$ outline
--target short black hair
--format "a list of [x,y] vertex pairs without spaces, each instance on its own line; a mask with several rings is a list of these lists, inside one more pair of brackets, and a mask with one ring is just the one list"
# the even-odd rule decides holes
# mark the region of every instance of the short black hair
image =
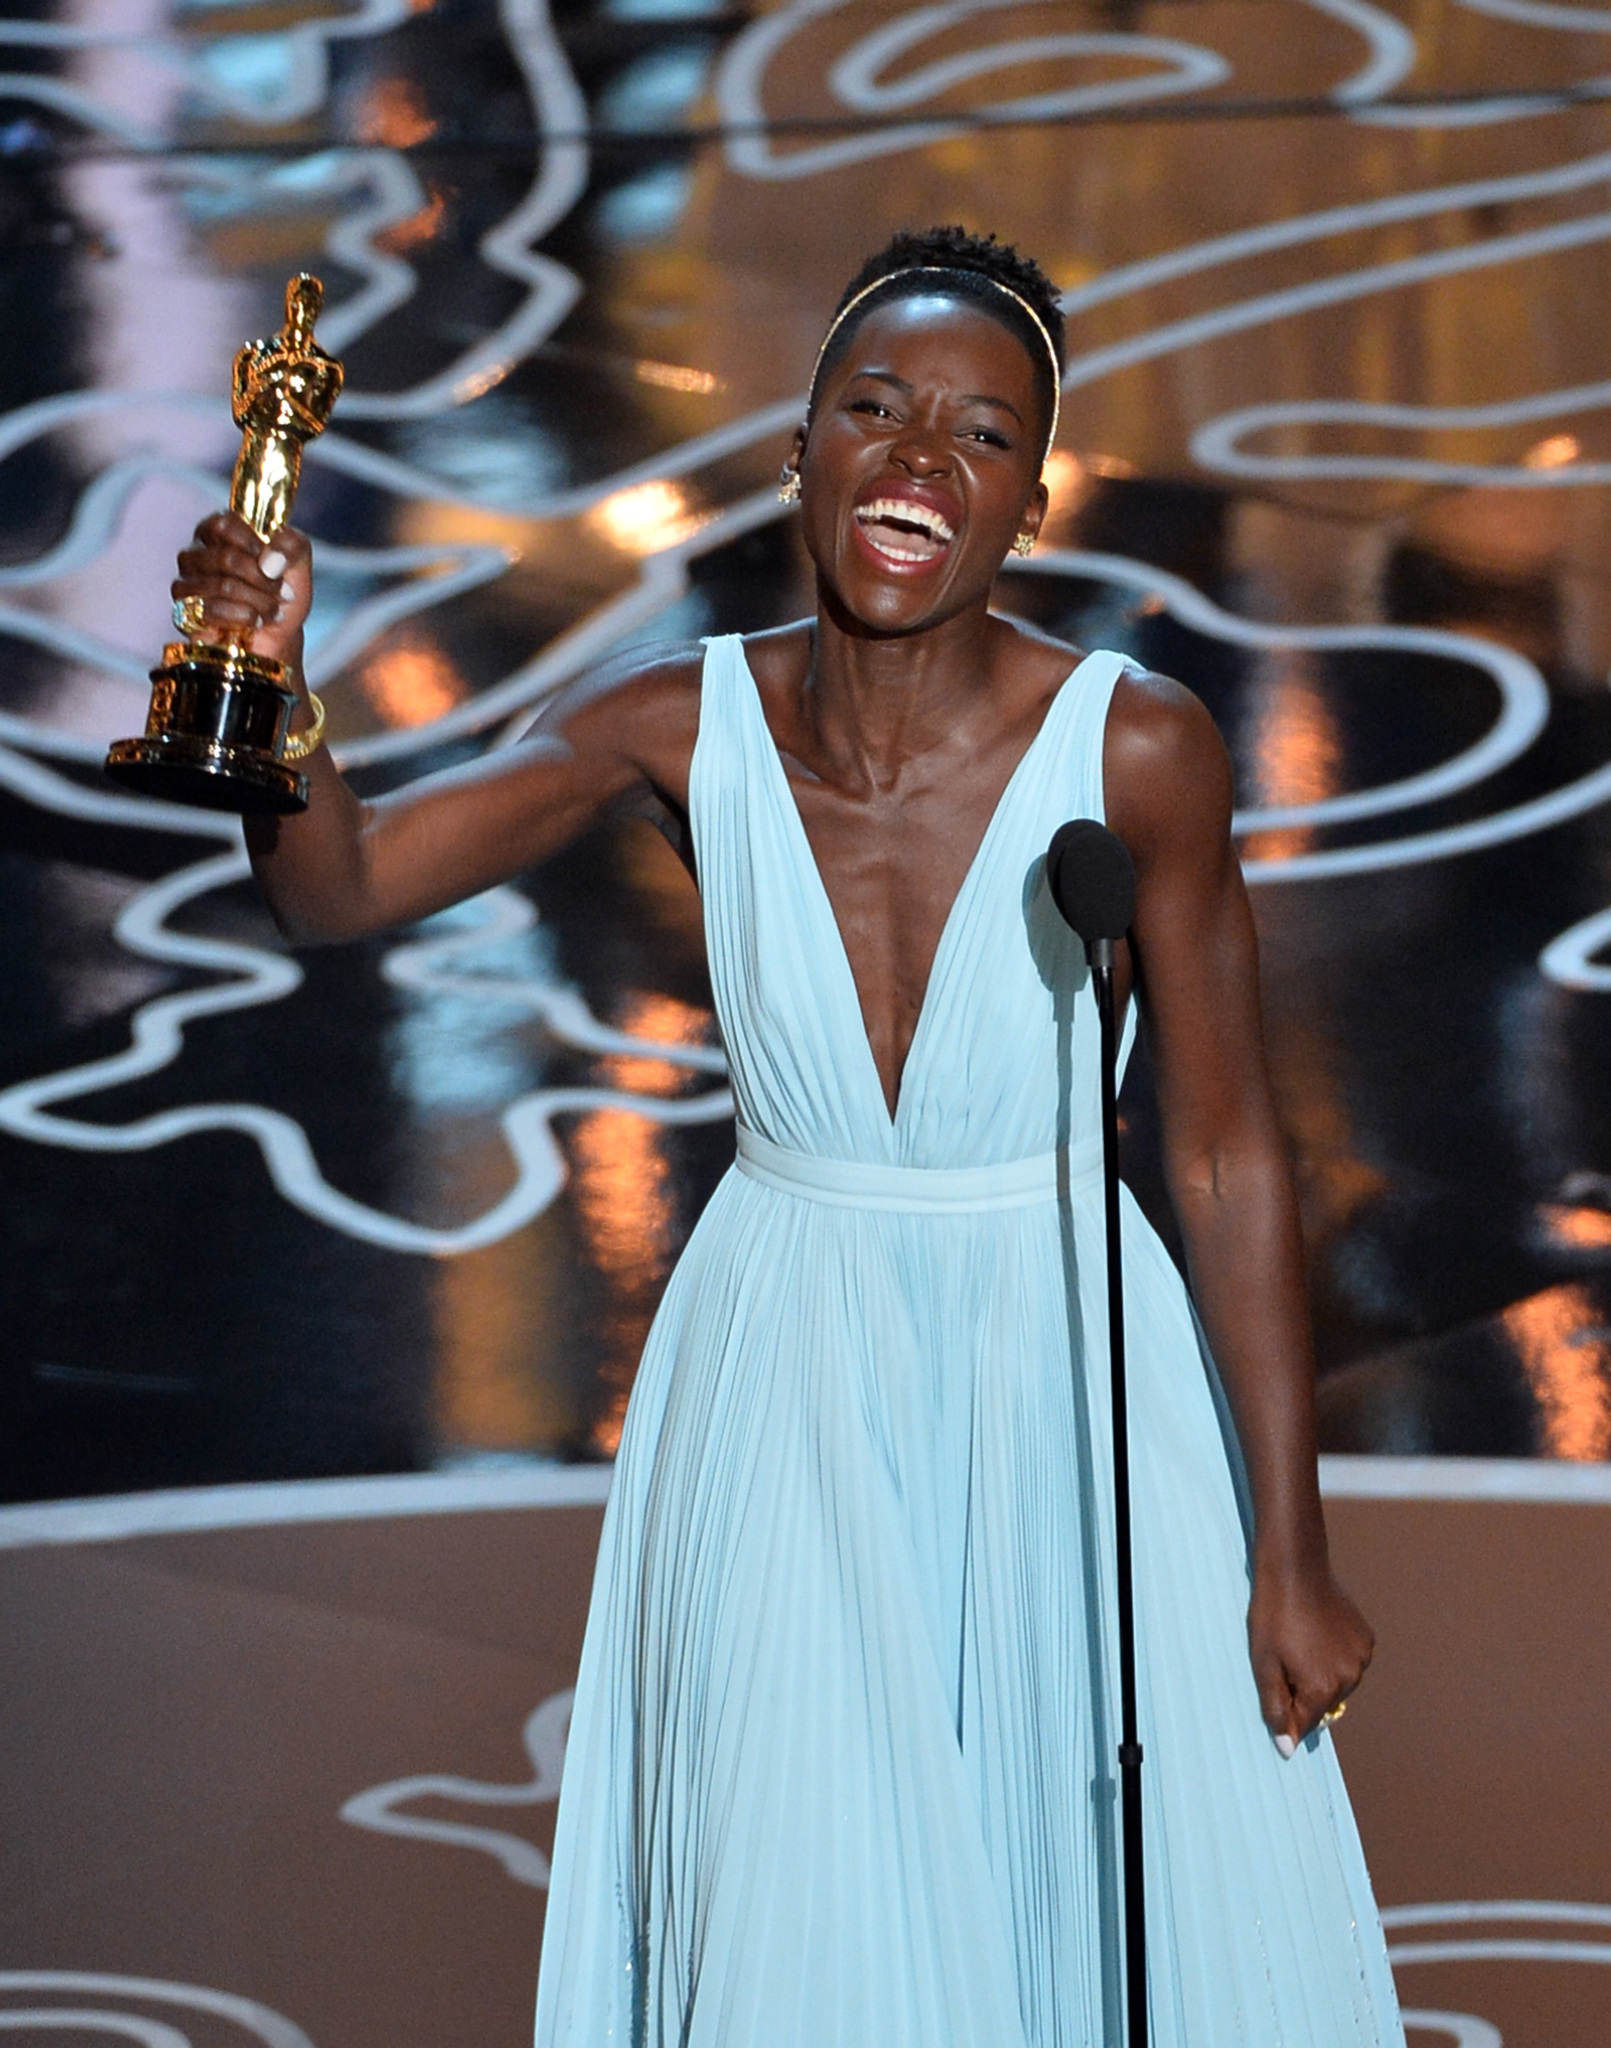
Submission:
[[[834,322],[865,291],[854,312],[837,326],[830,322],[830,339],[813,376],[811,402],[814,407],[818,384],[841,358],[864,318],[900,298],[942,291],[965,299],[1016,335],[1031,357],[1047,425],[1052,419],[1056,396],[1053,368],[1040,333],[1009,292],[1032,308],[1051,341],[1059,377],[1064,365],[1064,319],[1056,288],[1035,261],[992,235],[979,237],[956,224],[916,232],[901,230],[865,262],[843,291],[835,309]],[[943,282],[932,275],[939,270],[950,274]]]

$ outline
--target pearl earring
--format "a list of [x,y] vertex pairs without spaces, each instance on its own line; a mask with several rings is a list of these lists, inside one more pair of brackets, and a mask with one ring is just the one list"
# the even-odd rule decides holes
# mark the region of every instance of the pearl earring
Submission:
[[1012,542],[1012,552],[1021,557],[1028,557],[1035,546],[1035,536],[1028,532],[1020,532]]
[[802,492],[802,483],[799,471],[786,463],[781,470],[777,490],[778,500],[785,505],[792,505],[800,500]]

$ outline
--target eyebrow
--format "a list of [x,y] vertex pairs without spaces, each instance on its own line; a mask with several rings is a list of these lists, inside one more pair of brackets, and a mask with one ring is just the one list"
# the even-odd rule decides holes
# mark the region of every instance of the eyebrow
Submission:
[[[849,381],[863,378],[890,386],[908,397],[914,395],[915,387],[892,372],[872,368],[853,371]],[[1005,411],[1022,426],[1024,420],[1018,409],[1006,399],[990,394],[967,394],[959,402],[964,405],[981,404]]]

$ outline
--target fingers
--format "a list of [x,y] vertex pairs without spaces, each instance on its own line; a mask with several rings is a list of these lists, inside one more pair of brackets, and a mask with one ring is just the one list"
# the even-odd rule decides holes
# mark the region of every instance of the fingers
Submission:
[[249,554],[241,550],[221,547],[200,548],[192,546],[181,551],[178,558],[178,575],[189,580],[233,579],[272,594],[275,586],[265,577],[255,553]]
[[1347,1701],[1360,1684],[1371,1661],[1374,1649],[1374,1634],[1348,1602],[1346,1640],[1334,1646],[1333,1656],[1324,1662],[1315,1662],[1293,1686],[1302,1736],[1306,1736],[1325,1721],[1338,1718]]
[[277,598],[271,591],[267,595],[255,583],[198,569],[174,579],[170,589],[174,598],[197,597],[203,602],[206,618],[215,623],[255,626],[264,622],[275,609]]
[[1305,1740],[1319,1726],[1323,1718],[1338,1702],[1340,1695],[1336,1689],[1305,1688],[1296,1694],[1294,1701],[1297,1740]]
[[180,553],[172,593],[176,599],[194,595],[204,601],[208,613],[216,619],[257,624],[270,616],[280,601],[278,584],[263,573],[256,548],[251,552],[220,540],[207,545],[189,547]]
[[1283,1665],[1278,1658],[1267,1656],[1255,1660],[1254,1671],[1263,1719],[1283,1757],[1290,1757],[1294,1752],[1299,1735],[1293,1692]]
[[1336,1678],[1326,1683],[1299,1685],[1289,1688],[1290,1712],[1289,1731],[1291,1746],[1286,1748],[1279,1736],[1276,1743],[1284,1756],[1291,1756],[1298,1744],[1324,1724],[1340,1717],[1348,1699],[1356,1688],[1363,1673],[1363,1664],[1360,1670],[1348,1679]]
[[287,607],[305,614],[312,590],[312,566],[311,545],[305,536],[290,529],[284,529],[271,539],[258,561],[259,571],[275,585],[280,611]]
[[1281,1659],[1269,1655],[1254,1666],[1262,1716],[1283,1759],[1290,1759],[1298,1747],[1352,1692],[1359,1679],[1322,1684],[1295,1682]]
[[1371,1658],[1375,1640],[1362,1615],[1328,1573],[1318,1582],[1296,1582],[1282,1573],[1256,1573],[1248,1614],[1249,1648],[1263,1717],[1280,1754],[1287,1759],[1357,1687]]
[[[287,567],[293,570],[310,565],[312,546],[307,536],[287,526],[274,535],[265,546],[259,563],[270,576],[283,576]],[[273,568],[267,567],[272,556],[280,566]]]
[[311,587],[311,548],[305,537],[287,528],[264,543],[234,512],[210,515],[198,525],[191,545],[181,551],[171,589],[174,598],[199,597],[210,620],[219,625],[257,627],[274,624],[297,599],[304,612]]
[[263,543],[247,522],[231,509],[210,514],[198,523],[195,533],[196,545],[204,546],[216,543],[238,546],[255,555]]

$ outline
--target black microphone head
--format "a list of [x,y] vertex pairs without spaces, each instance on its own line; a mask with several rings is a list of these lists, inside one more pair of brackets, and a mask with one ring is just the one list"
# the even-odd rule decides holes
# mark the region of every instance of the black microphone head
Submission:
[[1065,823],[1054,832],[1046,859],[1047,883],[1054,902],[1061,915],[1088,947],[1098,940],[1118,940],[1128,931],[1135,911],[1136,877],[1133,860],[1122,840],[1094,819],[1080,818]]

